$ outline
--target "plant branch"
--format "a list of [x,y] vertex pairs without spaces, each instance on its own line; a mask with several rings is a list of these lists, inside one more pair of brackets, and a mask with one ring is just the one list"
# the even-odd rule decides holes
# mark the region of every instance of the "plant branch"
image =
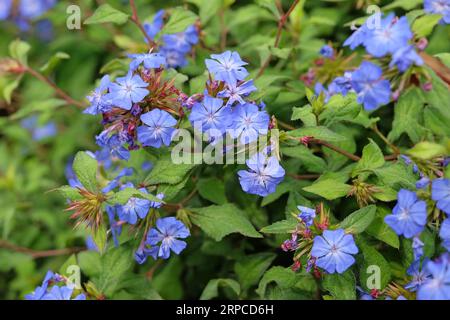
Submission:
[[16,245],[5,240],[0,240],[0,248],[4,248],[13,251],[30,255],[33,259],[47,257],[64,255],[68,255],[86,250],[86,248],[82,247],[66,248],[62,249],[44,250],[36,250]]
[[332,144],[326,141],[314,138],[309,141],[322,145],[336,152],[341,154],[354,161],[359,161],[361,158],[358,156],[351,153]]
[[321,176],[318,174],[302,174],[300,175],[288,173],[288,177],[289,176],[295,179],[300,180],[313,180],[318,178]]
[[[294,0],[287,12],[284,14],[282,14],[278,22],[278,27],[276,36],[274,44],[274,48],[278,48],[281,40],[282,31],[285,24],[288,18],[299,2],[299,0]],[[259,78],[264,72],[268,65],[269,65],[272,58],[271,52],[262,65],[257,75],[256,74],[256,78]]]
[[450,88],[450,68],[449,68],[437,58],[434,57],[424,52],[420,52],[420,55],[424,61],[426,65],[430,67]]
[[400,149],[391,142],[388,139],[378,128],[376,124],[375,123],[372,127],[372,129],[387,145],[394,151],[394,155],[393,156],[397,157],[401,152],[400,153]]
[[29,73],[31,75],[42,82],[46,83],[49,86],[53,89],[58,96],[65,100],[68,104],[76,106],[76,107],[84,109],[87,106],[82,102],[78,101],[69,96],[66,92],[59,88],[56,84],[46,77],[35,70],[31,68],[27,67],[24,67],[25,72]]
[[147,41],[150,50],[152,50],[156,45],[156,44],[150,37],[145,30],[138,16],[137,11],[136,5],[134,0],[129,0],[130,5],[132,12],[131,21],[137,26],[144,36]]

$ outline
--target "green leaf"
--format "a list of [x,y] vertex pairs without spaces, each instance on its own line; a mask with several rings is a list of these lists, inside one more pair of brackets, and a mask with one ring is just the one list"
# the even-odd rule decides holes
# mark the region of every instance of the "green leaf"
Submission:
[[79,265],[82,272],[82,273],[91,278],[97,276],[101,273],[102,269],[101,262],[101,256],[98,252],[90,250],[89,251],[85,251],[78,253],[77,257],[78,261],[78,265]]
[[234,269],[237,276],[242,289],[244,291],[248,289],[253,285],[257,284],[259,280],[263,274],[273,261],[275,259],[276,255],[272,253],[259,253],[247,256],[246,256],[236,262]]
[[259,296],[263,299],[265,297],[268,284],[275,281],[280,288],[290,288],[294,286],[296,282],[296,276],[294,272],[290,268],[286,268],[278,266],[275,266],[268,270],[263,276],[256,291]]
[[96,174],[97,176],[97,161],[85,152],[81,151],[76,154],[73,163],[73,170],[81,184],[88,190],[93,192],[97,191],[98,188]]
[[195,23],[198,18],[194,13],[184,8],[178,7],[173,10],[170,17],[168,21],[164,26],[162,30],[163,34],[172,34],[185,31],[186,28]]
[[363,148],[362,155],[361,159],[358,162],[352,173],[352,177],[354,177],[360,173],[365,171],[369,171],[383,166],[385,162],[383,153],[377,144],[370,138],[370,143]]
[[83,23],[89,25],[89,24],[112,23],[121,25],[128,21],[129,15],[118,10],[112,7],[108,4],[104,4],[97,8],[93,15],[86,19]]
[[239,233],[248,237],[260,238],[263,236],[257,232],[246,216],[245,213],[238,208],[233,204],[227,204],[219,206],[215,205],[197,209],[191,209],[192,213],[190,217],[192,222],[201,228],[207,234],[217,241],[219,241],[228,234],[235,233]]
[[386,165],[381,168],[375,169],[374,172],[378,178],[383,184],[395,189],[399,190],[400,188],[413,189],[415,188],[415,183],[417,179],[416,175],[413,172],[412,168],[407,166],[401,162],[397,162],[397,163]]
[[5,100],[8,104],[11,104],[12,94],[14,91],[19,85],[22,78],[22,76],[19,76],[14,79],[14,80],[10,82],[3,88],[3,92],[2,93]]
[[427,130],[421,123],[424,104],[424,98],[421,89],[415,87],[408,90],[400,96],[394,110],[394,119],[392,125],[392,129],[388,136],[389,141],[396,141],[405,132],[411,140],[415,143],[419,142],[427,134]]
[[40,70],[44,75],[48,75],[59,65],[61,61],[65,59],[69,59],[70,57],[71,56],[66,53],[62,52],[57,52],[48,60],[46,64],[41,67]]
[[318,179],[310,186],[303,188],[303,190],[311,193],[316,194],[328,200],[332,200],[343,197],[348,195],[352,187],[350,185],[337,181],[333,179]]
[[312,107],[311,105],[307,105],[303,107],[295,107],[293,108],[293,112],[291,118],[291,120],[296,120],[300,119],[304,124],[307,127],[312,127],[317,126],[317,120],[315,115],[313,112]]
[[370,235],[376,238],[397,249],[398,249],[400,245],[398,236],[384,221],[384,217],[389,214],[391,214],[389,210],[382,207],[377,207],[376,215],[374,219],[370,225],[365,231]]
[[439,144],[426,141],[424,141],[417,144],[411,149],[406,153],[416,158],[424,160],[428,160],[441,156],[448,154],[447,150],[444,146]]
[[351,270],[347,270],[347,271],[341,274],[325,274],[322,284],[324,289],[330,292],[333,297],[338,300],[356,300],[356,282],[355,277]]
[[391,277],[391,269],[388,262],[386,260],[375,248],[367,243],[361,239],[357,239],[357,244],[362,254],[363,258],[358,260],[361,260],[360,267],[360,282],[364,289],[369,290],[367,283],[372,274],[374,274],[369,267],[374,268],[379,268],[380,284],[380,290],[384,289],[390,281]]
[[121,289],[123,280],[125,275],[131,268],[134,262],[133,253],[131,246],[122,243],[120,247],[110,249],[101,259],[101,270],[98,276],[93,281],[99,291],[107,297],[112,296],[116,292]]
[[65,185],[53,190],[61,194],[64,198],[73,201],[82,199],[82,197],[77,189],[67,185]]
[[145,180],[145,184],[151,184],[151,185],[164,183],[171,184],[175,184],[179,183],[184,180],[185,176],[196,166],[193,164],[174,164],[171,159],[170,154],[166,154],[161,157],[155,164],[152,170]]
[[92,231],[92,239],[98,249],[100,254],[102,254],[105,252],[107,243],[107,231],[104,223],[102,223],[98,228]]
[[298,223],[297,219],[291,218],[293,219],[281,220],[283,221],[278,221],[268,226],[264,227],[259,231],[263,233],[274,234],[282,234],[291,233],[295,230]]
[[235,280],[231,279],[226,279],[222,278],[220,279],[211,279],[206,286],[203,291],[199,299],[202,300],[209,300],[215,298],[219,296],[219,287],[227,287],[231,289],[236,295],[237,296],[239,296],[241,290],[240,287],[239,283]]
[[319,117],[319,121],[325,125],[325,126],[329,126],[337,122],[344,121],[354,121],[361,111],[361,106],[356,100],[356,94],[349,94],[345,97],[340,94],[331,97],[327,104],[325,106]]
[[433,29],[439,22],[442,18],[442,14],[427,14],[425,15],[420,17],[415,20],[412,26],[412,30],[415,34],[417,38],[427,37],[428,36],[432,33]]
[[199,179],[197,185],[199,193],[202,197],[214,203],[219,205],[224,204],[228,201],[225,195],[225,186],[224,182],[214,177],[212,178],[203,178]]
[[345,229],[346,233],[357,234],[363,232],[372,222],[374,220],[376,213],[376,205],[369,205],[358,210],[352,213],[343,220],[339,225],[339,227]]
[[156,202],[160,202],[164,203],[164,201],[153,195],[134,188],[126,187],[128,188],[126,188],[115,193],[111,196],[108,198],[107,202],[112,205],[122,205],[126,204],[129,199],[133,197],[138,198],[144,199]]
[[26,42],[22,41],[19,39],[12,41],[9,46],[9,50],[10,56],[24,65],[27,66],[28,54],[28,53],[31,48],[31,46]]
[[27,104],[22,107],[15,113],[11,117],[12,120],[17,120],[29,116],[30,114],[42,112],[50,112],[55,109],[62,106],[67,105],[67,104],[64,100],[55,98],[49,98],[44,100],[39,100],[33,101]]
[[327,169],[327,165],[325,161],[321,158],[317,156],[308,148],[302,145],[300,145],[293,147],[282,147],[280,152],[284,155],[301,160],[301,165],[305,167],[309,172],[316,173],[322,173]]
[[347,139],[346,137],[336,133],[332,131],[326,127],[320,126],[316,126],[318,127],[306,127],[290,131],[289,130],[289,135],[290,135],[294,137],[313,136],[312,137],[330,142],[346,140]]

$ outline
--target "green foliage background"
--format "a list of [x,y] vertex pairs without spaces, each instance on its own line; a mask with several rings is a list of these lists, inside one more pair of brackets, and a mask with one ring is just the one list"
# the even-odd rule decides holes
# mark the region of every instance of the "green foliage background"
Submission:
[[[89,280],[108,298],[190,299],[229,298],[274,298],[311,299],[320,297],[319,288],[336,298],[354,299],[358,272],[326,277],[321,286],[308,272],[291,272],[292,257],[278,248],[292,226],[288,218],[297,205],[317,203],[321,196],[329,200],[328,204],[334,213],[333,221],[367,231],[356,240],[365,260],[373,259],[387,270],[382,281],[385,286],[392,277],[403,275],[411,254],[392,231],[381,220],[389,211],[399,187],[414,187],[415,179],[410,169],[399,164],[385,164],[381,152],[387,155],[385,143],[369,129],[371,121],[379,120],[378,128],[406,150],[423,140],[448,144],[450,114],[449,89],[435,76],[433,92],[423,94],[418,88],[405,93],[395,107],[388,105],[371,114],[369,118],[350,118],[345,114],[332,114],[322,119],[320,125],[328,128],[319,131],[330,141],[350,152],[363,155],[363,159],[355,166],[344,157],[327,150],[323,159],[302,146],[289,146],[282,149],[285,171],[292,173],[310,172],[324,175],[316,182],[286,178],[275,193],[263,199],[243,193],[235,175],[236,169],[217,165],[196,167],[191,174],[198,179],[198,193],[189,203],[194,225],[188,247],[180,257],[174,256],[167,261],[137,265],[132,256],[131,245],[109,250],[103,257],[94,252],[36,258],[30,252],[83,246],[87,233],[83,228],[75,229],[64,209],[66,204],[59,194],[49,191],[66,183],[64,172],[68,160],[81,150],[96,150],[93,137],[101,130],[98,118],[88,116],[56,99],[51,88],[31,77],[24,76],[10,103],[0,100],[0,242],[0,299],[22,298],[39,284],[48,269],[64,273],[68,264],[80,265],[84,280]],[[302,106],[308,103],[304,84],[300,79],[318,56],[319,50],[328,40],[340,44],[351,34],[347,24],[365,14],[356,8],[357,1],[301,1],[290,17],[279,48],[273,48],[278,18],[274,2],[269,0],[235,0],[148,1],[137,0],[141,19],[149,19],[159,9],[185,5],[198,15],[202,24],[204,46],[197,46],[188,66],[179,71],[179,83],[187,93],[201,92],[206,79],[204,59],[212,53],[221,51],[220,42],[226,28],[227,47],[239,52],[254,77],[269,54],[275,57],[263,76],[257,79],[258,96],[263,97],[269,113],[297,127],[309,120]],[[64,90],[79,101],[94,87],[100,73],[119,71],[124,53],[142,50],[143,40],[134,25],[83,25],[81,30],[66,30],[66,7],[74,1],[59,1],[56,7],[45,15],[54,23],[54,39],[48,43],[38,40],[34,32],[20,35],[14,26],[2,23],[0,37],[0,56],[8,56],[8,44],[19,36],[31,43],[28,64],[34,67],[42,66],[57,52],[68,54],[49,75]],[[385,189],[379,206],[360,209],[370,211],[370,221],[345,221],[345,217],[359,209],[354,198],[346,198],[349,177],[371,173],[370,181]],[[19,121],[36,113],[43,124],[50,119],[58,124],[58,134],[41,142],[33,141]],[[437,26],[429,39],[428,54],[440,54],[444,62],[450,63],[449,26]],[[387,6],[399,15],[417,6],[421,1],[398,1],[381,1],[380,6]],[[96,6],[95,0],[79,0],[83,20],[90,16]],[[184,198],[194,186],[190,180],[174,198],[173,202]],[[229,222],[229,229],[209,224],[208,216]],[[110,5],[129,13],[127,1],[108,1]],[[0,93],[12,81],[12,77],[0,77]],[[414,155],[422,156],[433,148],[421,145]],[[435,240],[428,240],[426,249],[432,256]],[[146,154],[137,152],[137,164]],[[334,101],[338,109],[347,102]],[[304,128],[297,132],[298,136],[305,135]],[[291,1],[282,1],[286,9]],[[7,249],[6,242],[17,247]],[[358,264],[362,269],[367,260]]]

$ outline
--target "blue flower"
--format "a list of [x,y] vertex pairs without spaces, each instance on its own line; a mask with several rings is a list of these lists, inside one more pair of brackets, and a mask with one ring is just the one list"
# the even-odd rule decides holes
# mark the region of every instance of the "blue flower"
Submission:
[[[149,200],[135,197],[131,197],[125,205],[119,206],[117,208],[117,212],[119,219],[133,225],[137,223],[138,217],[144,219],[147,215],[151,206],[151,201]],[[128,184],[121,187],[122,190],[128,187],[134,187]],[[140,188],[139,190],[144,193],[148,193],[145,188]]]
[[185,241],[177,240],[186,238],[190,236],[190,232],[182,222],[173,217],[169,217],[165,218],[161,218],[156,221],[156,228],[152,228],[147,235],[146,244],[152,246],[152,247],[159,246],[157,257],[164,259],[168,259],[170,256],[170,251],[172,251],[178,255],[185,249],[187,245]]
[[410,157],[409,157],[405,155],[400,155],[400,156],[403,160],[407,166],[408,166],[412,164],[413,166],[413,171],[414,173],[418,173],[419,171],[418,166],[414,163],[413,162]]
[[332,58],[334,55],[334,51],[332,47],[328,45],[324,45],[320,50],[319,54],[326,58]]
[[450,180],[445,178],[440,178],[432,181],[431,194],[432,200],[436,201],[436,205],[439,209],[448,214],[450,214]]
[[252,92],[256,91],[258,89],[253,85],[253,80],[243,82],[239,83],[229,84],[223,90],[218,93],[217,97],[222,98],[228,98],[227,105],[232,106],[236,101],[240,104],[245,104],[243,97],[247,96]]
[[317,210],[302,206],[297,206],[297,208],[300,212],[300,214],[298,214],[298,216],[307,227],[310,227],[313,223],[314,219],[316,216],[316,211]]
[[374,110],[380,106],[390,102],[391,90],[389,81],[382,79],[382,69],[378,66],[370,62],[364,61],[359,68],[352,75],[352,86],[358,95],[357,101],[364,104],[364,108],[367,110]]
[[163,20],[165,12],[164,10],[159,10],[154,16],[151,24],[147,23],[144,23],[144,29],[147,34],[152,41],[162,28],[164,22]]
[[105,99],[105,95],[108,89],[111,84],[110,80],[109,75],[105,75],[101,80],[99,85],[87,98],[91,106],[85,109],[83,113],[88,114],[95,115],[101,113],[108,112],[111,108],[111,102],[112,101]]
[[115,134],[109,137],[107,131],[103,131],[100,135],[96,136],[96,142],[99,146],[103,148],[103,152],[100,158],[96,157],[98,161],[109,160],[104,158],[106,157],[109,158],[110,156],[119,158],[123,160],[128,160],[130,156],[130,151],[124,147],[124,142],[120,139],[119,135]]
[[274,156],[268,157],[263,153],[257,153],[248,160],[246,162],[249,170],[240,170],[238,173],[240,185],[245,193],[254,194],[264,197],[271,193],[275,192],[277,185],[284,179],[285,171],[280,165],[278,161]]
[[425,176],[423,177],[419,180],[416,182],[416,188],[418,189],[422,189],[427,187],[430,183],[430,179],[427,177]]
[[424,8],[425,12],[433,14],[439,14],[443,15],[443,17],[440,22],[441,23],[450,24],[450,0],[424,0]]
[[450,251],[450,218],[446,218],[443,222],[440,229],[439,234],[440,238],[443,240],[442,245],[448,251]]
[[132,108],[132,104],[140,102],[149,94],[149,90],[147,90],[148,85],[145,81],[144,82],[138,74],[134,75],[131,71],[125,77],[121,77],[117,78],[115,83],[112,83],[109,87],[110,93],[105,96],[106,99],[110,99],[116,106],[126,110],[130,110]]
[[412,248],[413,250],[414,260],[416,260],[420,259],[423,255],[424,251],[423,253],[424,244],[420,239],[418,235],[417,235],[413,237]]
[[352,73],[350,72],[345,72],[343,76],[340,77],[336,77],[330,84],[328,89],[332,95],[339,93],[345,96],[349,92],[353,89],[351,81],[352,79]]
[[3,20],[7,19],[10,13],[12,7],[13,1],[14,0],[4,0],[0,2],[0,21]]
[[142,144],[144,146],[149,146],[157,148],[160,148],[162,144],[169,146],[171,142],[173,133],[176,129],[173,127],[177,124],[177,120],[173,117],[167,112],[163,110],[157,109],[153,109],[152,111],[142,114],[140,118],[145,125],[138,127],[137,130],[138,139]]
[[227,51],[221,54],[215,54],[211,55],[211,59],[206,59],[205,63],[210,73],[214,75],[215,80],[223,81],[229,84],[235,84],[237,81],[245,79],[248,75],[247,70],[243,66],[248,64],[246,62],[242,61],[238,53],[236,52]]
[[[198,129],[202,132],[206,132],[214,130],[222,134],[227,130],[232,121],[231,114],[231,109],[227,106],[223,106],[223,100],[211,97],[206,95],[201,103],[195,103],[190,114],[189,119],[194,129]],[[212,134],[215,136],[217,134]]]
[[116,208],[111,206],[106,206],[106,212],[108,216],[110,227],[111,232],[114,244],[117,248],[119,245],[119,241],[118,237],[120,236],[122,230],[122,226],[116,221]]
[[174,50],[172,50],[162,47],[160,51],[161,54],[165,56],[166,60],[167,66],[173,68],[183,67],[187,65],[188,62],[184,53]]
[[21,0],[19,4],[19,14],[23,17],[27,19],[33,19],[38,17],[42,15],[48,10],[56,4],[56,0]]
[[398,235],[403,235],[407,238],[410,238],[420,233],[424,229],[427,219],[427,210],[425,201],[419,200],[414,192],[402,188],[398,193],[398,201],[393,209],[392,214],[386,216],[384,220]]
[[80,294],[73,299],[71,299],[72,294],[74,290],[73,288],[66,286],[58,287],[60,286],[53,286],[51,290],[46,294],[44,296],[41,300],[86,300],[86,296],[84,294]]
[[[357,47],[363,44],[367,36],[368,32],[370,32],[369,28],[367,27],[367,23],[365,23],[359,27],[344,43],[343,45],[345,46],[349,46],[351,50],[353,50]],[[370,17],[373,18],[374,16]]]
[[410,291],[413,292],[417,290],[426,280],[430,278],[431,274],[424,268],[422,267],[427,264],[429,260],[425,258],[423,262],[422,263],[420,259],[416,259],[411,265],[408,269],[407,272],[408,275],[412,276],[412,280],[406,285],[405,284],[405,289]]
[[166,59],[164,55],[160,53],[147,53],[143,54],[131,54],[127,56],[132,59],[133,59],[130,64],[130,70],[136,70],[142,63],[146,69],[154,69],[158,68],[163,67],[166,65]]
[[57,128],[55,122],[48,122],[44,124],[40,124],[37,116],[31,116],[26,118],[21,121],[21,125],[30,132],[34,141],[40,141],[53,136],[57,135]]
[[94,241],[92,236],[90,234],[86,239],[85,243],[87,250],[92,251],[100,252],[99,251],[97,244]]
[[430,273],[431,275],[430,279],[428,279],[418,288],[417,295],[417,300],[450,300],[450,262],[448,254],[445,254],[435,261],[430,261],[425,265],[426,271]]
[[392,55],[392,59],[390,64],[390,68],[392,68],[396,65],[399,71],[404,72],[413,64],[420,66],[424,63],[421,57],[418,55],[413,46],[409,45],[410,46],[405,46],[400,48]]
[[197,44],[198,40],[198,33],[194,25],[190,25],[184,32],[180,32],[175,34],[168,34],[163,36],[164,48],[167,50],[172,50],[177,51],[181,53],[188,53],[191,49],[193,45]]
[[243,144],[247,144],[258,140],[259,135],[267,135],[270,118],[266,111],[260,111],[258,107],[255,104],[247,103],[242,105],[238,105],[233,111],[232,115],[233,119],[232,125],[231,136],[234,138],[238,138],[240,135],[240,142]]
[[337,230],[325,230],[322,236],[316,236],[314,239],[313,246],[311,252],[312,257],[316,258],[316,265],[330,273],[344,273],[350,266],[354,264],[355,260],[352,255],[358,253],[358,249],[351,234],[346,234],[342,228]]
[[378,28],[378,26],[367,32],[364,42],[365,47],[368,53],[375,57],[382,57],[389,53],[392,54],[399,49],[408,45],[408,41],[413,38],[413,33],[411,32],[407,18],[405,16],[398,19],[392,14],[390,14],[382,19]]
[[123,177],[132,175],[134,171],[133,168],[128,168],[126,167],[122,169],[116,177],[107,184],[107,186],[102,189],[102,192],[106,194],[107,193],[111,191],[120,185],[120,179]]
[[54,280],[55,276],[53,272],[49,270],[46,275],[41,285],[41,286],[36,287],[35,290],[31,293],[26,295],[25,298],[27,300],[41,300],[47,292],[47,289],[50,281]]

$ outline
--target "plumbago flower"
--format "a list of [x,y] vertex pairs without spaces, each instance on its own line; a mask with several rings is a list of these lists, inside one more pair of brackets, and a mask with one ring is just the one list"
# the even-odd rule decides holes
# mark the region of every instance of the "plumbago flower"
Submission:
[[156,221],[156,228],[152,228],[148,233],[145,242],[147,248],[138,250],[137,256],[138,262],[144,262],[146,256],[151,256],[156,260],[157,258],[168,259],[170,256],[171,251],[178,255],[185,249],[187,245],[186,242],[178,239],[184,239],[190,236],[190,232],[182,222],[173,217],[168,217],[166,218],[161,218]]
[[427,13],[434,14],[440,14],[443,16],[441,21],[440,22],[440,23],[445,24],[450,24],[450,0],[424,0],[424,9]]
[[221,54],[215,54],[211,55],[212,59],[206,59],[205,62],[207,67],[209,71],[213,75],[216,80],[224,81],[228,84],[234,84],[240,80],[244,80],[248,76],[248,72],[243,66],[248,64],[242,60],[237,52],[227,51]]
[[[112,83],[109,87],[110,92],[104,98],[114,101],[115,105],[126,110],[131,110],[133,103],[137,103],[140,102],[149,94],[148,85],[139,75],[135,74],[134,75],[131,71],[124,77],[117,78],[115,83]],[[134,68],[136,63],[132,63]]]
[[429,261],[425,266],[427,272],[429,272],[430,276],[417,290],[417,300],[450,300],[450,258],[448,254],[444,254],[435,261]]
[[201,103],[195,103],[192,109],[192,111],[189,117],[189,120],[195,129],[200,129],[201,132],[206,132],[214,130],[224,134],[226,130],[229,126],[232,119],[231,116],[231,109],[227,106],[223,106],[223,100],[221,99],[211,97],[206,95]]
[[440,178],[441,179],[437,179],[433,180],[432,185],[432,195],[431,195],[433,200],[436,201],[436,206],[441,210],[448,214],[450,214],[450,179]]
[[308,227],[312,226],[315,218],[316,216],[316,211],[317,210],[302,206],[297,206],[297,208],[300,212],[300,214],[298,214],[298,216],[305,224]]
[[417,196],[414,192],[405,189],[401,189],[398,194],[398,201],[391,214],[386,216],[384,220],[398,235],[403,235],[407,238],[410,238],[422,232],[425,226],[427,218],[427,210],[425,201],[419,200]]
[[259,135],[267,135],[270,118],[266,111],[260,111],[258,107],[253,104],[247,103],[238,105],[233,111],[232,118],[233,116],[233,121],[232,126],[234,130],[231,131],[231,135],[234,139],[240,137],[241,144],[247,144],[253,142],[257,140]]
[[329,273],[344,273],[355,261],[353,255],[359,252],[355,244],[352,234],[346,234],[342,228],[337,230],[325,230],[322,236],[316,236],[314,239],[314,243],[311,252],[311,256],[316,259],[315,261],[316,265]]
[[73,297],[74,289],[73,285],[67,284],[66,285],[67,279],[49,270],[46,275],[43,281],[41,286],[36,287],[36,289],[31,293],[26,295],[25,298],[27,300],[86,300],[86,296],[83,292]]
[[248,160],[246,162],[249,170],[240,170],[238,173],[240,183],[243,190],[248,193],[259,195],[264,197],[275,191],[277,185],[282,181],[286,171],[280,166],[278,160],[273,156],[268,157],[265,153],[257,153]]
[[153,147],[158,148],[163,144],[167,146],[171,144],[172,136],[176,129],[173,127],[177,124],[177,120],[173,117],[167,112],[159,109],[155,109],[147,113],[142,114],[140,118],[144,124],[144,125],[137,128],[138,139],[142,144],[144,146],[149,146]]

